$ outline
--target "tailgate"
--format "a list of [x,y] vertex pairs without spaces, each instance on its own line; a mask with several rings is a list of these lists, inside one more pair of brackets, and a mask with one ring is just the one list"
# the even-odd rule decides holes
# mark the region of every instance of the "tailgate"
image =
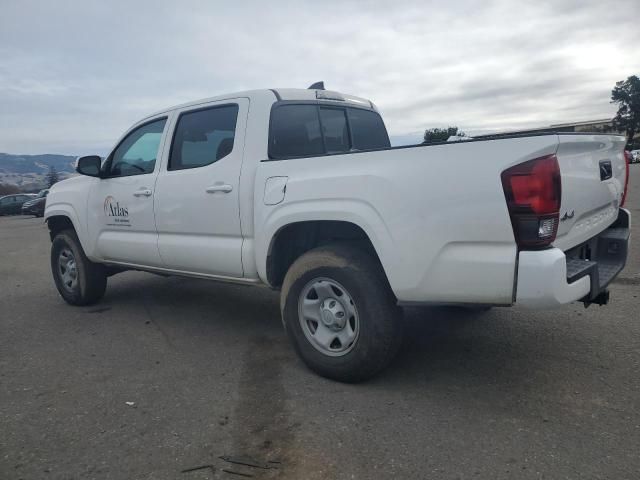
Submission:
[[593,237],[603,231],[616,220],[625,183],[626,165],[623,152],[625,141],[624,136],[595,134],[558,134],[559,144],[557,154],[562,180],[562,193],[560,211],[560,220],[556,238],[553,245],[565,251]]

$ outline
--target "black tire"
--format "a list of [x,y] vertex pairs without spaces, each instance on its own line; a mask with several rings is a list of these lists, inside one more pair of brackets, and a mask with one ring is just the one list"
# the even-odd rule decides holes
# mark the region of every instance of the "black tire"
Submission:
[[[76,233],[72,230],[65,230],[56,234],[53,240],[51,250],[51,268],[55,284],[60,294],[68,304],[80,306],[94,304],[102,298],[106,290],[107,278],[106,270],[104,266],[90,261],[86,256],[77,237]],[[60,265],[61,253],[66,250],[72,253],[75,266],[73,270],[75,274],[75,281],[67,286]]]
[[[402,310],[398,306],[379,262],[363,251],[346,245],[334,245],[314,249],[304,254],[293,263],[284,279],[281,295],[281,307],[283,322],[288,335],[297,353],[309,368],[320,375],[338,381],[352,383],[366,380],[374,376],[387,366],[395,356],[402,341]],[[345,288],[357,311],[358,323],[356,340],[352,343],[348,351],[340,356],[331,356],[318,350],[305,335],[299,315],[298,305],[303,291],[316,279],[325,279],[336,282]]]

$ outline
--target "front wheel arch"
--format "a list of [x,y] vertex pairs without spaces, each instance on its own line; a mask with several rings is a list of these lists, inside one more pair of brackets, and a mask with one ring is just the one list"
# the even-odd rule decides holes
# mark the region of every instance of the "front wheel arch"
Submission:
[[49,229],[49,233],[51,241],[53,241],[57,234],[65,230],[73,230],[77,236],[77,231],[74,225],[72,220],[67,216],[61,215],[55,215],[47,218],[46,222]]

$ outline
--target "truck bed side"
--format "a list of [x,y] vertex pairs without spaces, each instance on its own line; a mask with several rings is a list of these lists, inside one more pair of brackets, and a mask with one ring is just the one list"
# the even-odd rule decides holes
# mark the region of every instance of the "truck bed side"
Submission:
[[[557,135],[531,137],[413,147],[308,158],[261,162],[256,175],[255,222],[257,263],[259,276],[266,281],[266,260],[272,239],[278,230],[289,223],[314,220],[337,220],[355,223],[367,233],[380,259],[396,297],[402,302],[465,303],[511,304],[513,300],[517,251],[499,173],[512,165],[556,152],[558,143]],[[266,205],[261,194],[269,177],[287,177],[285,199],[276,205]]]

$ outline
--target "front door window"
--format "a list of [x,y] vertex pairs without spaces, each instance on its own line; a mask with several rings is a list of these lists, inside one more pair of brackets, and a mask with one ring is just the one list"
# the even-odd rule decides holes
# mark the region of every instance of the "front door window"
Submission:
[[156,159],[164,127],[166,123],[166,119],[159,119],[141,126],[131,132],[118,146],[106,161],[104,168],[106,177],[119,177],[152,173],[155,169]]

